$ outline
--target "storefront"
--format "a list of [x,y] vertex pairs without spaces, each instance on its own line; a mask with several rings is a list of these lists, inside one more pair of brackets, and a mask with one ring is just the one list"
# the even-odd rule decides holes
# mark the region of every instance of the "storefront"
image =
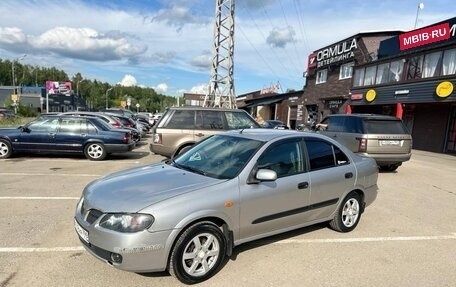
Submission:
[[299,115],[298,125],[310,125],[314,122],[319,122],[325,116],[330,114],[347,112],[347,102],[350,96],[349,93],[352,86],[353,67],[362,64],[375,60],[380,41],[399,35],[402,31],[381,31],[379,32],[370,32],[360,33],[315,51],[308,57],[308,68],[306,74],[306,83],[303,94],[297,106],[297,112]]
[[350,111],[357,113],[373,113],[393,115],[402,119],[413,136],[413,148],[427,151],[452,153],[456,153],[456,35],[456,17],[422,28],[404,33],[381,43],[378,53],[378,60],[364,65],[355,66],[354,78],[349,101]]

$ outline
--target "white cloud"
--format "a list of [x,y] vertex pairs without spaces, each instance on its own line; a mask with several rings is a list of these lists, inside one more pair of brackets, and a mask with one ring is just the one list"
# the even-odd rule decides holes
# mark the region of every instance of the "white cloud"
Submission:
[[119,84],[122,86],[129,87],[135,86],[137,85],[137,81],[136,78],[131,75],[128,74],[124,76],[124,77]]
[[[209,18],[198,16],[195,15],[195,11],[191,11],[190,8],[178,5],[176,5],[169,8],[159,10],[157,14],[151,18],[151,22],[162,22],[170,26],[177,27],[177,31],[181,31],[185,24],[196,24],[207,23],[209,20]],[[143,18],[145,22],[149,22],[149,17],[147,16]]]
[[200,84],[196,86],[191,87],[190,93],[199,94],[207,94],[208,92],[209,85],[207,84]]
[[191,60],[191,65],[201,70],[206,70],[210,69],[212,62],[212,56],[210,51],[204,51],[204,54],[196,56]]
[[295,42],[294,38],[296,33],[295,32],[293,28],[294,27],[289,26],[285,28],[279,28],[275,27],[272,31],[270,31],[269,35],[267,38],[267,43],[273,47],[278,47],[283,48],[289,43]]
[[165,83],[161,83],[156,86],[152,87],[152,88],[158,92],[161,92],[166,93],[168,89],[168,85]]

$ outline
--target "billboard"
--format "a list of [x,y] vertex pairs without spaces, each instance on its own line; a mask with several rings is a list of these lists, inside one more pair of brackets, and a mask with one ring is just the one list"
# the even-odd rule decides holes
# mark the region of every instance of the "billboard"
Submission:
[[62,94],[68,96],[72,93],[72,83],[70,82],[62,82],[50,81],[46,81],[46,93],[49,95],[58,94]]

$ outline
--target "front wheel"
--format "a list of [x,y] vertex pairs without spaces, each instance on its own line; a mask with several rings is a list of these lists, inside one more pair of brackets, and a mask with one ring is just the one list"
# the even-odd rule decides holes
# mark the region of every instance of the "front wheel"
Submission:
[[213,276],[218,270],[225,257],[226,251],[226,241],[224,236],[219,227],[210,222],[201,222],[193,225],[183,232],[177,241],[170,256],[169,269],[170,274],[174,276],[183,283],[188,284],[193,284],[201,282]]
[[90,143],[85,146],[84,153],[87,159],[88,158],[90,160],[99,161],[103,160],[106,156],[107,154],[104,145],[100,143]]
[[355,192],[350,192],[344,199],[341,205],[332,221],[330,221],[330,226],[335,230],[341,232],[350,232],[356,227],[359,222],[361,215],[361,200],[360,195]]
[[0,159],[5,159],[10,157],[12,153],[12,148],[10,143],[6,140],[0,139]]

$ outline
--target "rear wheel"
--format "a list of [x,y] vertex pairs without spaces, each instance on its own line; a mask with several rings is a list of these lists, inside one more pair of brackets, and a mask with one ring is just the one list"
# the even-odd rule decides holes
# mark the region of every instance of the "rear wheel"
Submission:
[[12,153],[12,148],[10,142],[6,140],[0,139],[0,159],[5,159],[10,157]]
[[380,168],[381,171],[387,171],[391,172],[396,170],[400,165],[401,164],[389,164],[387,165],[381,165]]
[[330,226],[335,230],[341,232],[350,232],[356,227],[359,222],[361,215],[361,199],[359,195],[355,192],[350,192],[344,199],[340,207],[332,221],[330,222]]
[[201,282],[213,276],[218,270],[225,257],[226,251],[226,241],[224,236],[219,227],[210,222],[200,222],[190,227],[183,232],[177,241],[170,256],[169,270],[170,274],[174,276],[180,281],[186,284],[192,284]]
[[103,160],[106,156],[107,154],[104,145],[100,143],[90,143],[85,146],[84,153],[87,159],[97,161]]

